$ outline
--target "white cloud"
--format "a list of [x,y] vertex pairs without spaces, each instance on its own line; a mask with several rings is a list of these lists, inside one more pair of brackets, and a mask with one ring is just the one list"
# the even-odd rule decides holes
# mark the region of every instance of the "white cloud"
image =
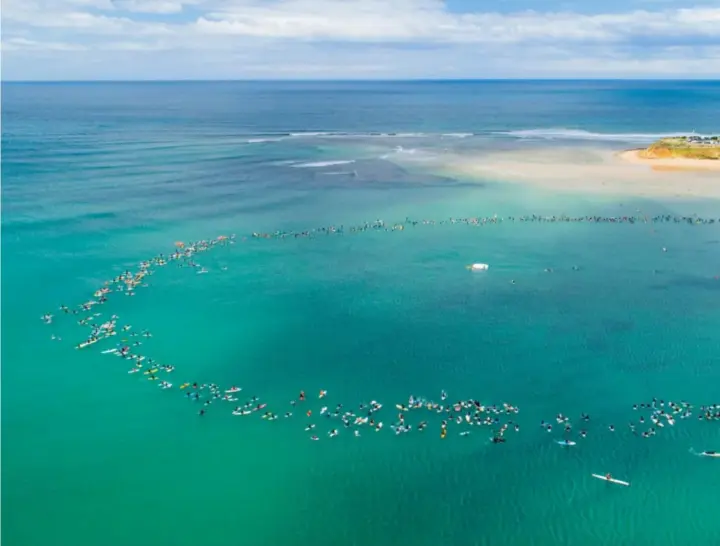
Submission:
[[566,12],[550,13],[525,12],[508,14],[491,13],[454,14],[447,11],[442,2],[434,0],[284,0],[271,4],[251,2],[241,2],[224,10],[211,12],[198,20],[197,25],[202,32],[277,39],[356,41],[423,41],[434,42],[511,43],[542,40],[563,40],[620,41],[636,36],[657,35],[672,37],[692,35],[720,37],[720,8],[684,9],[656,11],[635,11],[617,14],[584,15]]
[[188,4],[188,2],[175,1],[171,0],[115,0],[114,4],[117,9],[137,13],[162,14],[172,14],[182,12],[184,4]]
[[[720,7],[668,9],[669,4],[644,4],[645,10],[631,10],[621,13],[521,12],[507,13],[489,12],[451,13],[442,0],[3,0],[4,65],[6,77],[42,77],[43,69],[52,74],[65,63],[74,78],[112,77],[120,69],[140,77],[239,77],[358,77],[501,77],[670,75],[718,77],[720,72],[717,47],[720,43]],[[76,48],[82,55],[68,53]],[[54,59],[50,70],[47,59]]]
[[53,51],[82,51],[86,47],[76,44],[59,42],[37,41],[19,37],[15,38],[10,38],[2,41],[2,51],[17,51],[21,50],[40,51],[52,52]]

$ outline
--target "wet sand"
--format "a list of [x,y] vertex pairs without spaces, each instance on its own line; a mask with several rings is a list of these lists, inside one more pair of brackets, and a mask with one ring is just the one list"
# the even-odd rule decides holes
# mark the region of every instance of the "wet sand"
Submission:
[[720,163],[708,162],[700,160],[647,160],[636,158],[637,150],[618,153],[610,150],[587,148],[554,148],[552,149],[516,150],[476,155],[449,155],[437,159],[437,170],[447,175],[480,180],[510,182],[535,185],[549,190],[598,194],[669,198],[720,198],[720,182],[717,175]]

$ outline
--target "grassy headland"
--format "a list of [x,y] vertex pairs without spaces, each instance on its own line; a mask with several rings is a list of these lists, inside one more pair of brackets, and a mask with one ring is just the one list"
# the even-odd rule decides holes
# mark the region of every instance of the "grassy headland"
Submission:
[[652,144],[648,148],[639,151],[638,156],[644,159],[669,159],[673,158],[682,159],[709,160],[720,160],[720,137],[704,137],[689,136],[683,137],[664,138]]

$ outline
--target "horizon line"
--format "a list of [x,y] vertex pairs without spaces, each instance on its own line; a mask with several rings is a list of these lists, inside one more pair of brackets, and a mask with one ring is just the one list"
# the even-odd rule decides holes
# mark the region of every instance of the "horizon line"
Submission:
[[599,78],[586,78],[548,77],[543,78],[508,77],[504,78],[216,78],[142,79],[70,79],[66,80],[18,79],[0,79],[0,85],[9,84],[66,84],[89,83],[426,83],[517,82],[695,82],[720,83],[720,78],[655,77],[651,78],[619,78],[615,77]]

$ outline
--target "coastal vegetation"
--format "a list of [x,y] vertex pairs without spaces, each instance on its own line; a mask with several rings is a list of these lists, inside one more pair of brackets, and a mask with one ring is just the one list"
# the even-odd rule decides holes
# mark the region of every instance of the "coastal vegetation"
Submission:
[[642,158],[647,159],[661,159],[678,158],[708,160],[720,160],[720,137],[716,136],[709,137],[687,136],[682,137],[664,138],[657,141],[645,149],[640,151],[638,155]]

